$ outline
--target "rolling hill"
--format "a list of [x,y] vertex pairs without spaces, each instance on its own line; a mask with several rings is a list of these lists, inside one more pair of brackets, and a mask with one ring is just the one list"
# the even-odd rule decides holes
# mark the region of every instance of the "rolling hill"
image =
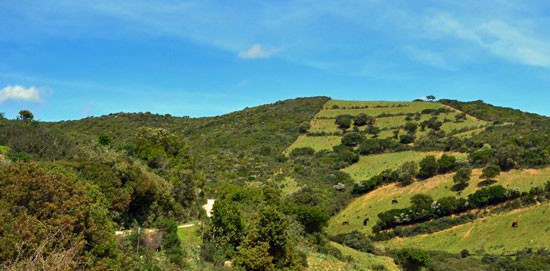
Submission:
[[[550,240],[547,216],[550,194],[546,189],[550,173],[550,121],[547,117],[486,104],[481,101],[461,102],[452,100],[400,102],[332,100],[326,96],[281,101],[214,117],[193,118],[145,113],[118,113],[79,120],[46,123],[34,121],[0,119],[0,152],[6,161],[0,161],[0,174],[23,174],[19,166],[41,178],[56,179],[74,185],[101,207],[109,229],[127,229],[136,225],[162,228],[172,224],[163,219],[194,221],[193,242],[180,231],[179,238],[190,267],[196,270],[218,268],[227,260],[244,267],[260,255],[266,266],[277,265],[298,270],[399,270],[399,253],[412,247],[428,251],[431,258],[430,270],[441,270],[438,266],[468,266],[473,270],[483,270],[494,263],[480,260],[489,254],[500,259],[498,254],[510,255],[527,247],[542,247]],[[434,216],[400,226],[391,225],[383,231],[375,227],[382,219],[377,215],[411,207],[420,215],[427,212]],[[490,188],[505,192],[502,200],[494,203],[491,195],[482,195],[479,201],[490,204],[468,209],[466,197]],[[155,248],[142,253],[150,265],[163,269],[171,261],[168,252]],[[211,219],[204,217],[199,206],[206,196],[217,199],[222,209]],[[452,196],[457,211],[438,218],[433,213],[439,199]],[[122,242],[120,247],[112,246],[113,256],[122,253],[127,261],[137,264],[132,246]],[[468,184],[458,193],[453,177],[463,168],[471,168]],[[491,177],[483,176],[489,166],[500,168],[501,173]],[[277,241],[263,242],[258,235],[283,237]],[[468,214],[476,215],[458,223],[448,221]],[[457,257],[465,248],[478,257]],[[424,227],[414,234],[398,235],[417,227]],[[429,160],[434,162],[429,175],[424,175]],[[102,241],[113,239],[105,229]],[[14,220],[11,213],[0,213],[8,220]],[[221,232],[231,238],[212,238]],[[430,200],[421,207],[418,198]],[[521,226],[512,228],[511,221],[518,221]],[[41,208],[25,204],[22,208]]]

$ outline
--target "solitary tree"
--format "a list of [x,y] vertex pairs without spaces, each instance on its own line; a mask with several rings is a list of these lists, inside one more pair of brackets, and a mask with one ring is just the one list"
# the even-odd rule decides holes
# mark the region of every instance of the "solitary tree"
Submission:
[[346,115],[338,115],[335,120],[335,124],[337,124],[340,129],[345,130],[351,127],[352,119],[351,115],[344,114]]
[[432,95],[429,95],[425,97],[430,101],[431,101],[435,100],[436,97]]
[[456,173],[453,178],[453,180],[455,183],[455,189],[458,190],[462,190],[468,186],[468,183],[471,177],[472,172],[471,168],[460,168]]
[[25,121],[29,121],[34,119],[34,115],[28,110],[21,110],[20,112],[19,110],[19,115],[18,119],[25,120]]
[[482,170],[482,174],[480,177],[485,179],[488,180],[489,180],[499,175],[501,170],[499,166],[497,165],[490,165],[488,166]]

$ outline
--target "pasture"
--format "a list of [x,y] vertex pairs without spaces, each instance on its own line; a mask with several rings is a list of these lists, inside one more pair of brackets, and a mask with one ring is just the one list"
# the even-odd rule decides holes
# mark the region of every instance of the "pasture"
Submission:
[[326,150],[332,150],[332,147],[341,144],[341,136],[312,136],[300,135],[296,141],[290,146],[289,146],[285,152],[285,154],[289,154],[293,150],[297,148],[308,147],[312,147],[315,151]]
[[[455,196],[458,194],[450,189],[454,184],[452,177],[455,174],[446,174],[437,176],[421,181],[417,181],[409,185],[404,187],[394,183],[381,187],[354,200],[342,211],[330,219],[328,230],[329,234],[335,234],[358,230],[365,233],[372,233],[372,227],[378,220],[377,214],[395,208],[404,208],[410,205],[410,199],[414,194],[423,193],[429,195],[435,200],[442,197],[451,196]],[[507,188],[513,188],[517,187],[522,191],[527,191],[532,187],[543,184],[549,181],[550,167],[538,170],[531,169],[527,170],[513,170],[509,172],[504,172],[496,178],[497,183]],[[462,192],[462,197],[474,192],[480,188],[477,184],[484,180],[479,178],[481,171],[480,169],[474,169],[470,183]],[[363,220],[367,217],[371,218],[367,226],[363,226]],[[398,204],[392,204],[393,199],[397,200]],[[349,225],[343,225],[344,221],[348,221]]]
[[[482,218],[470,223],[459,225],[443,231],[427,235],[419,235],[406,238],[399,238],[379,243],[385,247],[392,248],[414,247],[429,250],[441,250],[455,253],[459,252],[463,249],[467,249],[472,253],[476,253],[476,251],[485,251],[491,253],[498,254],[503,253],[507,254],[528,247],[534,248],[547,247],[550,239],[550,204],[547,203],[522,209],[514,210],[510,212]],[[519,227],[511,227],[512,221],[518,221]]]
[[[418,162],[428,155],[433,155],[438,158],[444,153],[440,152],[426,152],[404,151],[406,152],[387,153],[363,156],[361,156],[358,162],[342,170],[342,171],[347,173],[356,181],[366,180],[388,169],[396,169],[406,162],[410,161],[414,161]],[[467,154],[455,153],[449,153],[460,159],[465,159]]]

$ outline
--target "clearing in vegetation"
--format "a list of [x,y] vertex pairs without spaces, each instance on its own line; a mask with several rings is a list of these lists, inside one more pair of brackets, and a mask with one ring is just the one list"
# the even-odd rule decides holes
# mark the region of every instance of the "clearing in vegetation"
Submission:
[[[414,195],[420,193],[429,195],[435,200],[448,196],[456,196],[457,192],[450,190],[454,184],[453,179],[454,173],[438,175],[428,179],[415,182],[410,185],[403,187],[396,183],[390,184],[379,188],[356,199],[337,215],[331,218],[328,229],[329,234],[336,234],[348,232],[355,230],[366,233],[372,232],[372,228],[378,220],[378,214],[382,212],[397,208],[404,208],[410,205],[410,198]],[[513,188],[518,187],[522,192],[527,191],[537,185],[541,186],[548,181],[548,177],[550,174],[550,167],[538,170],[512,170],[509,172],[504,172],[496,178],[497,184],[507,188]],[[477,184],[485,180],[478,177],[482,174],[480,169],[474,169],[468,186],[462,192],[462,198],[480,189]],[[371,218],[366,226],[363,226],[363,220],[367,217]],[[396,205],[391,203],[395,198],[398,202]],[[348,225],[343,225],[346,220]]]
[[322,150],[332,150],[332,147],[341,144],[341,136],[312,136],[300,135],[296,141],[284,152],[288,155],[293,149],[305,147],[309,147],[313,148],[316,152]]

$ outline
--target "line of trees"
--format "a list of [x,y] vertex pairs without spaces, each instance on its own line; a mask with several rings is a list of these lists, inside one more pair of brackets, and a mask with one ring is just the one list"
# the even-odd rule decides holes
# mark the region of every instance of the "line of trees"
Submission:
[[521,196],[519,189],[507,189],[499,185],[496,185],[483,188],[471,194],[464,198],[456,198],[452,196],[439,199],[434,201],[429,195],[421,194],[414,195],[411,199],[411,206],[407,208],[389,210],[378,214],[379,220],[373,228],[374,232],[402,225],[414,224],[435,218],[448,216],[466,211],[500,203],[517,198]]

